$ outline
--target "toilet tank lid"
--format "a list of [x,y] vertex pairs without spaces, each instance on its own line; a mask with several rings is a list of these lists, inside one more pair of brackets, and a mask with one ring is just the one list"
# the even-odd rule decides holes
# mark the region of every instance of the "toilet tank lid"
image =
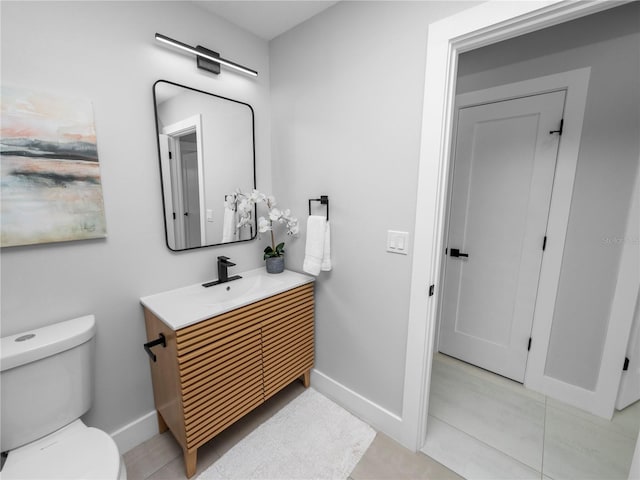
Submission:
[[93,314],[61,322],[21,333],[1,338],[0,353],[0,371],[8,370],[70,349],[92,339],[95,334],[95,319]]

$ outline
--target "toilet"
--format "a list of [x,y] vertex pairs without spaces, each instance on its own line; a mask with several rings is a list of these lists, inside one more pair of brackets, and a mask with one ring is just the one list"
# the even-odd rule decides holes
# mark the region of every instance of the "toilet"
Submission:
[[86,426],[80,418],[91,406],[92,388],[93,346],[96,327],[94,315],[89,315],[0,339],[0,447],[4,462],[0,474],[1,480],[26,479],[77,479],[126,480],[126,469],[114,440],[106,433],[96,428]]

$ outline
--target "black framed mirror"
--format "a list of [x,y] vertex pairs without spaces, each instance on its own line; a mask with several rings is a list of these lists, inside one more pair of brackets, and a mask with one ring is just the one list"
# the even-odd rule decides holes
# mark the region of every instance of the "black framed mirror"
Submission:
[[238,226],[236,191],[249,193],[256,187],[254,113],[249,104],[164,80],[158,80],[153,86],[160,172],[161,176],[166,242],[169,249],[178,251],[252,240],[257,234],[255,215],[249,224]]

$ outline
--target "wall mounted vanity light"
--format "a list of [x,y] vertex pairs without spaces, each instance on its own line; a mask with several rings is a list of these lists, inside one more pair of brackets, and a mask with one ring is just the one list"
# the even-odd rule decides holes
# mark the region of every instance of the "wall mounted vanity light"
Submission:
[[155,39],[163,43],[174,47],[186,52],[196,55],[197,63],[198,67],[216,74],[220,74],[220,66],[222,65],[252,76],[257,76],[259,72],[243,66],[231,61],[220,57],[219,53],[200,46],[193,47],[158,33],[155,33]]

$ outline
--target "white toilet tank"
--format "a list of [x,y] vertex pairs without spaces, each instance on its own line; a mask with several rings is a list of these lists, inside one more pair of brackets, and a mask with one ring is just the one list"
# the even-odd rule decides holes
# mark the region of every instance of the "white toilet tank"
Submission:
[[12,450],[49,434],[77,419],[89,410],[92,396],[93,340],[95,333],[95,319],[92,314],[8,337],[1,338],[0,359],[0,452]]

